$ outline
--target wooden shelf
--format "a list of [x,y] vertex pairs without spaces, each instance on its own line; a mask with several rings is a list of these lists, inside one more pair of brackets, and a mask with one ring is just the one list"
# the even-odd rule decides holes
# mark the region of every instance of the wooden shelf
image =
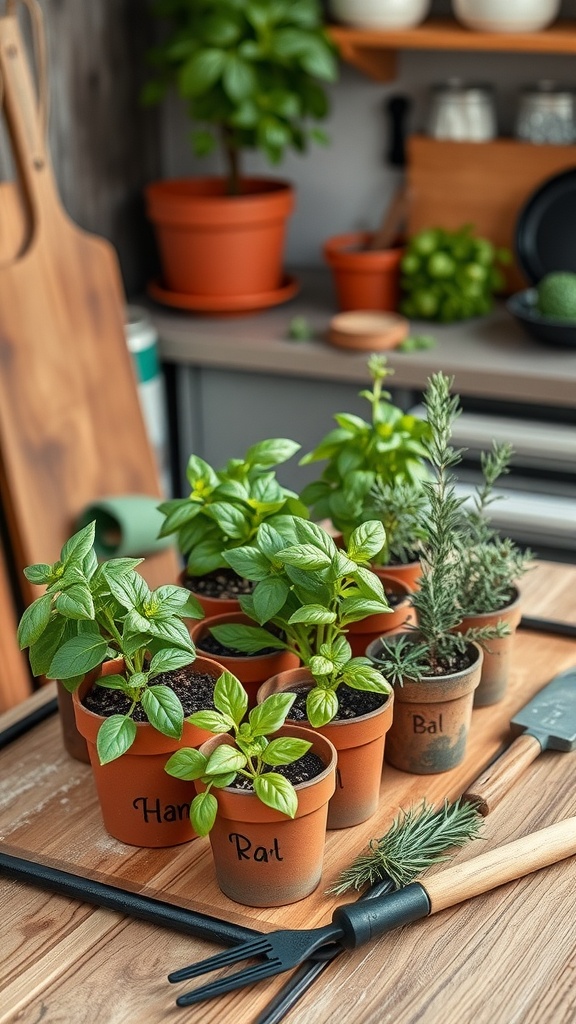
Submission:
[[383,30],[352,28],[333,25],[329,30],[332,39],[338,47],[342,58],[372,79],[379,81],[390,81],[396,76],[396,53],[402,50],[443,50],[565,54],[576,54],[576,20],[559,21],[544,32],[514,34],[481,32],[469,30],[450,18],[433,18],[414,29],[396,30]]

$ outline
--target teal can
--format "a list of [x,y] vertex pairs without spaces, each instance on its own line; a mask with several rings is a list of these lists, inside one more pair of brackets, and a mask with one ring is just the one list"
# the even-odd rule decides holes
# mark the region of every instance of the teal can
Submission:
[[125,334],[128,348],[131,354],[137,378],[139,399],[148,436],[156,457],[163,493],[167,496],[171,494],[170,474],[168,424],[167,418],[165,384],[159,360],[157,331],[146,309],[135,305],[128,305],[126,309]]

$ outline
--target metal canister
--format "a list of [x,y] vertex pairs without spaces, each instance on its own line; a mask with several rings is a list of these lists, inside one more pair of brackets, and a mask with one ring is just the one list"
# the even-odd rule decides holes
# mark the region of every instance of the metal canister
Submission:
[[427,134],[438,139],[460,141],[487,141],[496,137],[498,129],[493,90],[490,85],[482,83],[466,83],[459,79],[449,79],[432,87],[431,103],[427,125]]
[[536,144],[545,144],[570,145],[576,141],[576,91],[551,80],[541,80],[521,91],[514,131],[516,138]]

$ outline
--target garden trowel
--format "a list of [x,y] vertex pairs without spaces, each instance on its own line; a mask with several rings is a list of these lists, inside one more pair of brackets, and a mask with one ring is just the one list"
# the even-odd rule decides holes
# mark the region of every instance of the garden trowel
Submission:
[[519,776],[544,750],[571,751],[576,748],[576,666],[555,677],[526,704],[511,720],[511,729],[516,738],[501,756],[496,759],[474,782],[462,798],[475,803],[480,813],[485,816],[499,802]]

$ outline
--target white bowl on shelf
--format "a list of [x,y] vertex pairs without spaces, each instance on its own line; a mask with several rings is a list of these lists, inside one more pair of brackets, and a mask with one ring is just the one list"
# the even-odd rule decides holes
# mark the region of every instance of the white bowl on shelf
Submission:
[[329,0],[330,11],[337,20],[352,27],[382,29],[402,29],[411,28],[423,21],[429,12],[432,0]]
[[559,13],[561,0],[452,0],[454,14],[461,23],[472,30],[490,32],[512,33],[519,32],[535,32],[546,28],[555,20]]

